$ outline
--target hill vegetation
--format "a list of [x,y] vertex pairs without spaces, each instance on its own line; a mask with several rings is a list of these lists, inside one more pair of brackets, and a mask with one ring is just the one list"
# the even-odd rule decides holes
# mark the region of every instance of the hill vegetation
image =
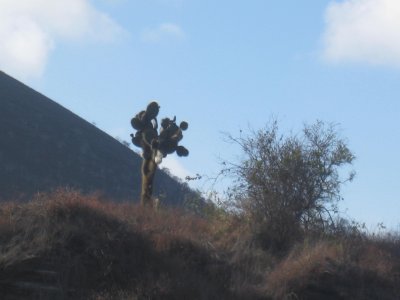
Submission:
[[206,216],[200,217],[176,208],[157,211],[130,204],[116,204],[94,196],[83,196],[76,192],[61,190],[55,193],[38,195],[29,203],[3,203],[0,207],[0,293],[3,299],[214,299],[396,299],[400,293],[400,240],[398,236],[368,236],[348,224],[343,225],[335,233],[309,236],[295,243],[287,251],[279,253],[267,250],[254,237],[246,220],[236,215],[232,215],[216,208],[209,208]]

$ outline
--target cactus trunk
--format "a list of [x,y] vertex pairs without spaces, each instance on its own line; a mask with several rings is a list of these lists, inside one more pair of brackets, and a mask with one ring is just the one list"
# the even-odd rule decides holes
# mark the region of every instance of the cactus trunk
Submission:
[[151,156],[151,157],[147,159],[143,159],[142,168],[142,179],[141,200],[141,205],[144,206],[150,206],[152,205],[152,201],[153,183],[154,177],[157,167],[157,165],[154,160],[153,156]]

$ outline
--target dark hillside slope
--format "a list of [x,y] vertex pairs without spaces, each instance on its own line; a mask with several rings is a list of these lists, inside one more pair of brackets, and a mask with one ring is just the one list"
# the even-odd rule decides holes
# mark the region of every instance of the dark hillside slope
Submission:
[[[60,187],[70,187],[85,192],[100,192],[106,196],[119,200],[127,200],[138,199],[140,186],[140,172],[141,158],[135,153],[96,127],[55,102],[5,74],[0,71],[0,199],[7,199],[24,196],[28,197],[37,192],[50,191]],[[163,194],[166,202],[178,204],[183,201],[184,193],[189,192],[187,188],[178,183],[166,174],[160,171],[156,176],[156,194]]]

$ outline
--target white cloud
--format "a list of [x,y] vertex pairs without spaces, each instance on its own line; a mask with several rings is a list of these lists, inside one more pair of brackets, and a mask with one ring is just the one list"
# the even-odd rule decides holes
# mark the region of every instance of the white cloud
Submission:
[[45,67],[49,55],[56,45],[58,40],[76,41],[77,40],[110,41],[123,31],[109,16],[95,9],[88,0],[0,0],[0,68],[6,72],[18,77],[36,77],[41,75]]
[[174,39],[179,40],[184,38],[185,34],[183,30],[178,25],[171,23],[163,23],[158,26],[158,27],[150,29],[145,29],[142,33],[142,39],[143,41],[156,43],[165,40],[170,39]]
[[173,156],[167,156],[167,157],[163,159],[161,164],[160,167],[163,168],[167,168],[174,175],[183,180],[188,176],[193,177],[194,175],[189,171],[185,169],[185,168],[177,158]]
[[324,48],[323,51],[323,57],[330,62],[339,62],[343,61],[356,62],[364,62],[372,64],[393,65],[400,66],[400,0],[346,0],[341,2],[334,1],[330,3],[326,11],[326,28],[323,37]]

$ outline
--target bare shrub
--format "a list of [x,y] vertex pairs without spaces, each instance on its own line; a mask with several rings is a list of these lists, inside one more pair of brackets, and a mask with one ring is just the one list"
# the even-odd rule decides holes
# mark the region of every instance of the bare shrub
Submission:
[[286,136],[279,133],[277,121],[273,121],[270,125],[263,129],[238,138],[229,136],[229,140],[239,145],[243,152],[244,157],[239,163],[226,163],[223,172],[232,175],[235,181],[234,187],[229,191],[230,198],[236,207],[247,215],[256,235],[266,248],[278,251],[289,248],[293,241],[300,237],[303,230],[316,229],[321,230],[333,224],[332,216],[337,210],[337,203],[341,198],[340,190],[343,183],[353,179],[355,173],[351,172],[346,176],[342,176],[341,168],[352,163],[355,157],[347,146],[346,141],[340,137],[335,126],[319,121],[312,125],[305,125],[301,133],[297,135],[293,134]]

